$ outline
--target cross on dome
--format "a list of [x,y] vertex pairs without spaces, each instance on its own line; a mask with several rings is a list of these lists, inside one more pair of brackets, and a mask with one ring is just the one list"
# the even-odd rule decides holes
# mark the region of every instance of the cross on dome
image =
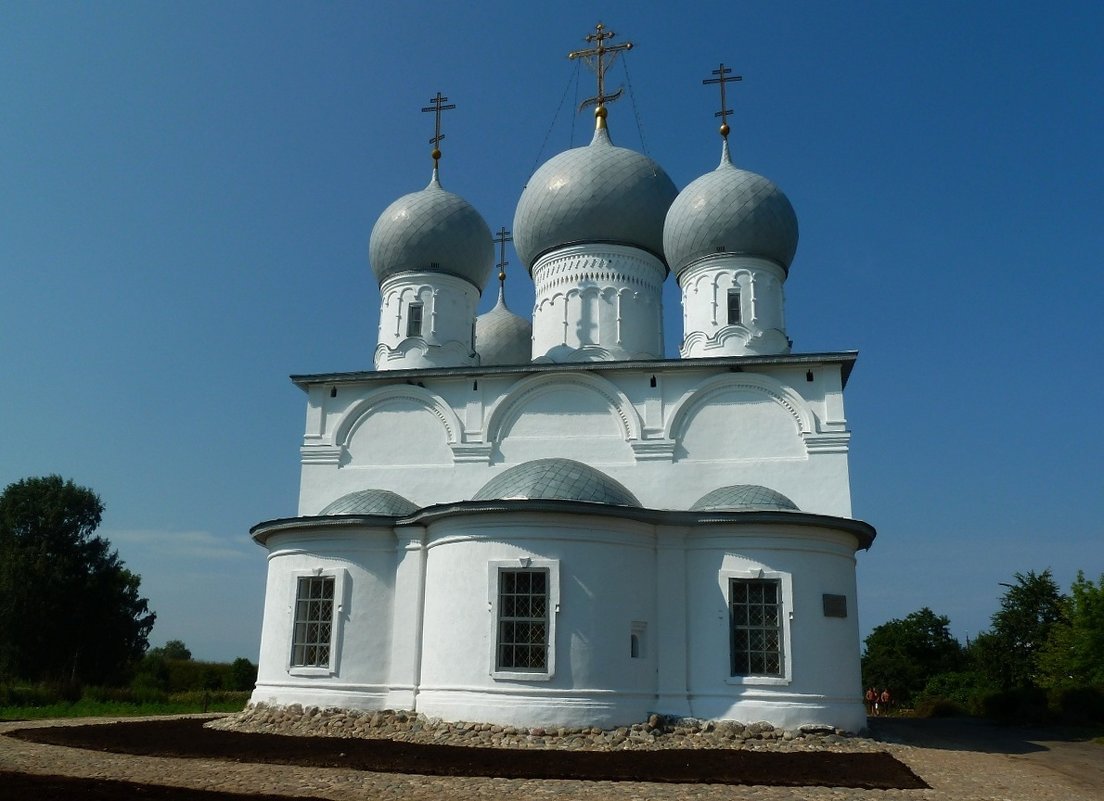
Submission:
[[567,57],[572,60],[580,57],[595,72],[597,79],[597,95],[580,102],[579,111],[590,105],[596,105],[595,115],[599,121],[599,127],[603,127],[603,121],[606,115],[604,103],[616,101],[623,92],[623,86],[609,96],[605,92],[605,73],[621,52],[632,49],[633,42],[625,42],[621,44],[606,46],[605,42],[615,37],[615,32],[606,30],[602,23],[598,21],[594,33],[586,35],[585,42],[597,43],[595,47],[570,52]]
[[730,131],[727,121],[727,115],[732,114],[732,110],[727,108],[725,83],[742,81],[742,76],[727,77],[733,71],[722,63],[719,64],[719,69],[713,70],[712,74],[720,77],[702,80],[703,85],[714,84],[720,84],[721,110],[715,113],[715,117],[722,117],[722,124],[719,129],[722,137],[726,139]]
[[505,256],[505,251],[506,243],[512,241],[511,233],[502,226],[493,239],[499,246],[500,254],[500,258],[497,264],[498,272],[498,279],[500,282],[500,290],[504,288],[505,274],[505,269],[508,263]]
[[429,101],[432,105],[421,108],[422,112],[435,112],[435,136],[428,141],[435,147],[430,154],[435,163],[435,171],[438,162],[441,156],[441,152],[439,148],[439,142],[445,138],[441,131],[441,115],[442,111],[455,109],[457,105],[453,104],[444,105],[449,98],[443,96],[439,90],[434,98]]

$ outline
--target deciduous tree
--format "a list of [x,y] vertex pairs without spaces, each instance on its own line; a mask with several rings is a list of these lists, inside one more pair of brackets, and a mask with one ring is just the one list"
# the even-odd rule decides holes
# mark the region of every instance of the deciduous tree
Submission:
[[1050,627],[1047,640],[1037,656],[1041,684],[1048,687],[1067,687],[1104,685],[1104,574],[1100,577],[1097,584],[1085,578],[1083,572],[1079,572],[1071,587],[1071,592],[1065,599],[1065,616]]
[[931,677],[941,673],[958,670],[962,663],[962,648],[949,631],[949,618],[936,614],[926,607],[901,619],[893,619],[875,628],[866,639],[862,667],[864,685],[889,688],[898,701],[906,704],[925,687]]
[[1007,588],[1000,602],[1000,609],[992,615],[992,631],[978,638],[971,650],[978,666],[990,679],[1004,689],[1026,688],[1038,686],[1040,677],[1038,659],[1055,625],[1066,620],[1066,600],[1048,569],[1039,574],[1032,571],[1014,574],[1015,583],[1003,585]]
[[95,492],[55,476],[24,479],[8,486],[0,496],[0,674],[21,679],[104,683],[119,679],[127,667],[144,653],[155,617],[139,594],[140,578],[127,569],[107,540],[94,534],[102,519],[103,505]]

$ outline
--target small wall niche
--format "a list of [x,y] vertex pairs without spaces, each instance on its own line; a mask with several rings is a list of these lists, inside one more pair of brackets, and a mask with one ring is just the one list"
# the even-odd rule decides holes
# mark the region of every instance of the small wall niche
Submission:
[[647,623],[642,621],[633,621],[631,625],[630,636],[630,657],[634,659],[642,659],[646,657],[646,641]]

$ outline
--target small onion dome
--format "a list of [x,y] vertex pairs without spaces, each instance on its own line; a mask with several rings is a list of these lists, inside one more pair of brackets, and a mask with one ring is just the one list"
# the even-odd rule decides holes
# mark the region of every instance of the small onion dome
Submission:
[[428,186],[423,190],[405,195],[392,203],[380,216],[372,230],[369,249],[370,263],[379,283],[397,273],[411,272],[448,274],[464,279],[481,291],[486,283],[494,258],[492,237],[486,222],[470,203],[457,195],[442,189],[437,172],[436,168]]
[[395,517],[403,517],[418,511],[419,507],[404,497],[391,491],[379,489],[365,489],[342,496],[325,507],[319,514],[320,516],[331,515],[371,515]]
[[789,498],[776,491],[759,485],[734,485],[719,488],[707,493],[690,507],[690,511],[801,511]]
[[787,272],[795,254],[798,238],[797,217],[787,197],[775,184],[763,176],[735,167],[731,162],[726,140],[719,166],[714,170],[694,180],[678,195],[667,213],[663,236],[663,244],[668,263],[678,276],[692,263],[706,256],[720,252],[764,258],[776,262]]
[[477,317],[475,325],[475,348],[480,357],[480,365],[497,365],[530,363],[532,355],[532,325],[530,321],[509,311],[505,303],[503,290],[500,286],[497,304],[488,312]]
[[589,146],[570,149],[557,155],[541,166],[530,179],[518,203],[513,224],[515,250],[530,272],[535,261],[546,252],[564,246],[588,242],[603,242],[638,247],[664,260],[662,232],[664,218],[677,193],[675,185],[659,165],[647,156],[612,144],[606,127],[599,125]]
[[560,458],[550,458],[523,463],[510,468],[493,478],[474,496],[473,500],[555,499],[599,503],[611,505],[640,507],[640,503],[627,488],[594,468],[576,461]]

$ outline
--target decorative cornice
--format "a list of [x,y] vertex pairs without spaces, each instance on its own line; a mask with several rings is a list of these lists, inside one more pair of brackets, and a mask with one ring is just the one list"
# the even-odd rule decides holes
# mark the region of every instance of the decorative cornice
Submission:
[[705,369],[726,368],[730,370],[755,368],[761,366],[808,365],[812,367],[830,364],[840,365],[844,386],[859,355],[856,351],[824,352],[704,357],[693,359],[645,359],[621,362],[568,364],[548,362],[517,365],[501,365],[415,368],[385,371],[359,371],[290,375],[291,381],[305,391],[314,384],[356,384],[389,383],[398,379],[414,381],[427,378],[480,378],[493,376],[550,374],[585,370],[597,373],[632,371],[696,372]]
[[848,453],[851,432],[803,432],[802,435],[808,452],[833,453]]
[[301,464],[332,464],[337,465],[341,463],[345,450],[344,445],[305,445],[300,448]]
[[452,451],[454,463],[483,463],[490,464],[493,450],[493,445],[490,443],[450,443],[450,447]]
[[676,441],[671,439],[660,439],[658,440],[638,440],[630,443],[637,462],[660,461],[673,463],[676,445]]

